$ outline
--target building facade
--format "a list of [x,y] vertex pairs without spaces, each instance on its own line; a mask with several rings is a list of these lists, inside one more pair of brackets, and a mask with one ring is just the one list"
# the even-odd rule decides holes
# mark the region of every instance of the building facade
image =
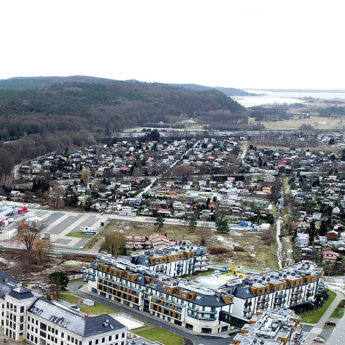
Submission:
[[[280,308],[288,308],[306,303],[313,303],[323,291],[323,281],[322,272],[313,262],[302,262],[281,271],[272,271],[261,274],[253,274],[244,278],[234,278],[217,289],[204,287],[197,282],[176,277],[176,265],[172,267],[171,263],[178,263],[183,260],[183,253],[174,261],[164,260],[159,262],[151,260],[149,254],[144,253],[142,257],[138,254],[131,257],[115,258],[110,255],[100,255],[85,271],[85,277],[88,281],[88,290],[103,297],[141,311],[199,334],[214,334],[228,331],[230,324],[240,327],[258,312]],[[184,260],[188,263],[190,258],[186,256]]]
[[260,274],[253,274],[240,282],[231,285],[225,288],[226,291],[234,296],[234,301],[233,314],[238,317],[250,318],[254,314],[259,311],[276,309],[277,308],[289,308],[303,304],[310,303],[314,303],[321,294],[324,288],[322,270],[313,263],[309,262],[300,262],[281,271],[271,271]]
[[55,301],[51,301],[37,294],[26,288],[21,286],[21,283],[6,273],[0,272],[0,314],[1,312],[0,324],[4,331],[5,336],[15,341],[25,341],[37,345],[125,345],[127,337],[127,328],[107,314],[92,317],[88,317]]
[[157,249],[149,251],[142,251],[131,256],[131,262],[136,265],[142,265],[157,273],[162,273],[172,277],[176,277],[185,275],[189,275],[199,271],[207,270],[209,260],[207,250],[205,247],[191,245],[177,246],[170,246],[169,248]]
[[88,287],[89,291],[111,300],[148,313],[153,316],[200,334],[213,334],[227,331],[229,327],[228,323],[219,320],[220,311],[232,313],[233,297],[225,292],[203,287],[194,282],[173,278],[165,274],[153,271],[150,267],[133,264],[130,258],[116,258],[102,255],[86,269],[85,276],[88,280]]

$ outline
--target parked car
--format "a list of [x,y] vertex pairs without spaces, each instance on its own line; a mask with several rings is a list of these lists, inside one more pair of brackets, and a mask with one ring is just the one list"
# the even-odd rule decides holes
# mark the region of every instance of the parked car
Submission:
[[326,325],[335,326],[336,326],[336,323],[332,321],[328,321],[327,323],[326,321]]
[[317,342],[319,342],[324,343],[325,341],[325,340],[319,337],[315,337],[313,340]]

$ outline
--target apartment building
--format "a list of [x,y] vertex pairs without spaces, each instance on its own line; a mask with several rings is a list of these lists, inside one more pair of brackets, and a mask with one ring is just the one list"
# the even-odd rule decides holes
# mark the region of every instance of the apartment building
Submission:
[[197,283],[180,279],[176,279],[165,274],[153,271],[150,267],[134,264],[130,258],[116,258],[106,255],[101,255],[85,270],[85,276],[88,280],[88,287],[89,291],[144,312],[161,319],[200,334],[213,334],[227,331],[229,327],[228,323],[219,320],[220,311],[232,313],[233,297],[224,291],[211,289],[201,286]]
[[[116,302],[121,303],[181,327],[189,329],[198,334],[214,334],[228,331],[230,324],[241,328],[256,312],[281,308],[288,308],[302,304],[315,302],[322,292],[323,288],[322,272],[313,262],[302,262],[281,271],[272,271],[260,274],[252,274],[244,278],[233,278],[217,289],[205,287],[197,282],[174,277],[181,272],[176,271],[178,266],[170,264],[182,261],[191,262],[189,256],[183,256],[184,251],[174,255],[174,249],[163,254],[156,252],[155,256],[146,252],[123,258],[115,258],[110,255],[101,255],[84,271],[89,291]],[[200,258],[207,257],[205,251],[201,251]],[[170,256],[176,258],[174,262],[170,259],[160,260]],[[151,258],[159,258],[159,264]],[[181,271],[188,273],[189,269]],[[195,253],[191,250],[186,253]],[[199,256],[194,254],[193,258]]]
[[136,265],[141,265],[146,267],[155,272],[166,274],[172,277],[174,277],[193,274],[195,272],[205,270],[207,269],[209,260],[207,250],[205,247],[190,245],[181,245],[183,246],[176,245],[161,249],[142,251],[131,256],[131,262]]
[[262,313],[258,312],[256,315],[252,316],[248,324],[246,324],[234,338],[232,344],[239,345],[299,345],[303,344],[304,336],[299,316],[295,315],[292,310],[280,309],[270,311],[266,311]]
[[323,281],[322,270],[316,266],[313,262],[305,261],[286,268],[281,271],[271,271],[260,274],[252,274],[242,281],[232,284],[228,284],[223,289],[234,296],[234,301],[233,312],[234,316],[249,318],[258,311],[280,308],[288,308],[302,304],[315,302],[322,292],[324,287]]
[[51,301],[41,296],[22,286],[21,283],[11,276],[3,272],[0,272],[0,324],[4,331],[4,335],[16,341],[25,341],[37,345],[125,345],[127,338],[127,330],[125,326],[107,314],[92,317],[88,317],[57,302]]

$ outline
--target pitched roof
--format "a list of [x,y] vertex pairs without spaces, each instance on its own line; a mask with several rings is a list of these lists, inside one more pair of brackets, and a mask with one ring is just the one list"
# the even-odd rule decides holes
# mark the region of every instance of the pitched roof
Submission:
[[31,313],[56,324],[80,336],[87,337],[120,329],[125,328],[125,326],[108,315],[106,314],[86,318],[74,311],[65,308],[43,297],[39,297],[30,307],[27,311]]
[[9,293],[9,296],[13,297],[16,299],[21,300],[34,297],[34,296],[30,290],[24,287],[18,287],[14,289]]

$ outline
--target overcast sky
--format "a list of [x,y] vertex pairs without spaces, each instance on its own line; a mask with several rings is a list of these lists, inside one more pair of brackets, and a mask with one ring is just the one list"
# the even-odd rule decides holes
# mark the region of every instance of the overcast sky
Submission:
[[344,42],[345,26],[345,1],[320,0],[272,0],[204,0],[156,0],[91,1],[85,0],[0,0],[0,79],[17,76],[76,75],[89,75],[122,80],[129,79],[177,83],[196,83],[205,85],[250,88],[345,88],[345,46]]

